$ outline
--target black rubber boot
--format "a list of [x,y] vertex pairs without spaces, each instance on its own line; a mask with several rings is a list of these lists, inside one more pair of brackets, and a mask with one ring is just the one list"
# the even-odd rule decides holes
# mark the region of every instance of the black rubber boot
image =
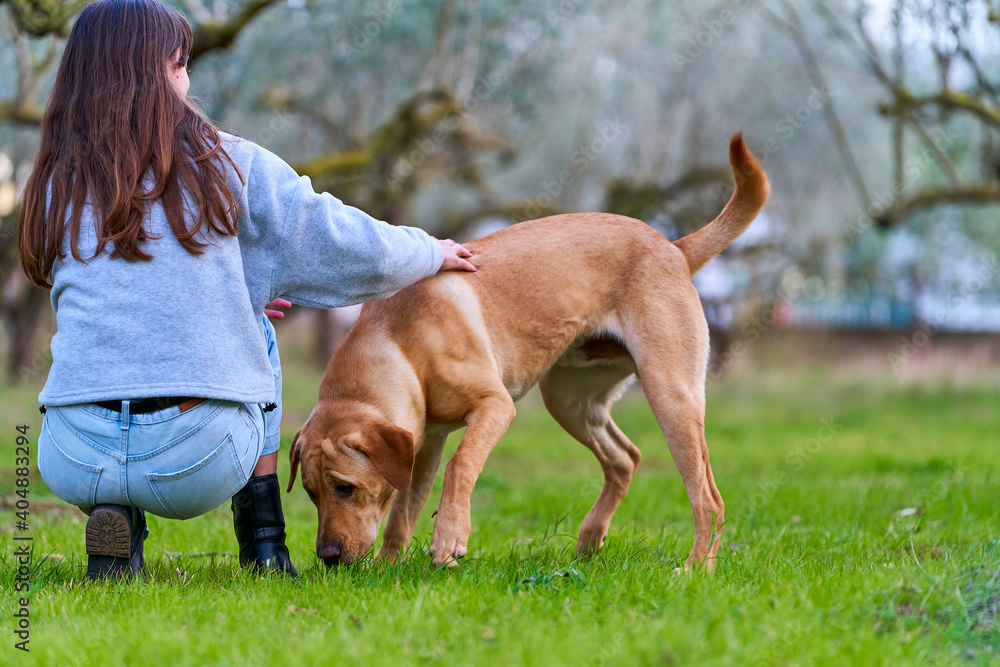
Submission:
[[240,563],[245,567],[260,571],[283,572],[297,578],[297,571],[291,561],[285,542],[285,527],[280,498],[281,491],[276,472],[268,475],[251,477],[246,486],[233,497],[234,528],[239,546]]
[[118,505],[107,504],[96,506],[91,512],[86,529],[86,549],[88,556],[87,578],[93,581],[101,581],[113,579],[130,579],[144,576],[143,544],[148,534],[144,511],[138,508]]

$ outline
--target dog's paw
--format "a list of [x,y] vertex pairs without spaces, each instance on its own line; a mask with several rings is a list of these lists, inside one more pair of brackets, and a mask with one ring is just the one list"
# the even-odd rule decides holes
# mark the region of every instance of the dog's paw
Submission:
[[442,509],[436,520],[429,548],[429,552],[433,559],[434,566],[439,567],[446,564],[449,568],[457,565],[457,559],[466,555],[468,551],[468,539],[471,529],[471,522],[468,512],[457,512],[453,513]]
[[577,543],[577,553],[584,556],[595,554],[603,548],[607,533],[607,526],[596,522],[590,522],[585,520],[582,526]]

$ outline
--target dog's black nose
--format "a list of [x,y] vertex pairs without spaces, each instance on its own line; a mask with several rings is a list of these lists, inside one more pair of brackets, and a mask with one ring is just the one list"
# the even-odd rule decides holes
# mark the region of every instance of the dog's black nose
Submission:
[[327,567],[339,565],[341,552],[340,546],[335,544],[327,544],[317,550],[318,556],[323,560]]

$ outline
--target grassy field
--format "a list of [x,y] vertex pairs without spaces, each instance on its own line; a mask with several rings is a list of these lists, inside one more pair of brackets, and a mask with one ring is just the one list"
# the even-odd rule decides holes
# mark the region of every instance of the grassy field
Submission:
[[[190,665],[323,664],[736,664],[1000,664],[1000,461],[995,444],[1000,428],[1000,388],[987,382],[925,386],[853,381],[850,376],[798,371],[762,379],[743,372],[710,387],[707,430],[715,476],[727,504],[727,521],[716,574],[675,575],[693,542],[693,520],[687,498],[662,437],[640,395],[631,393],[618,407],[615,418],[644,454],[640,470],[612,525],[606,549],[591,561],[574,560],[575,533],[601,486],[600,467],[587,450],[563,433],[530,394],[521,404],[518,418],[487,464],[474,494],[471,554],[453,571],[434,571],[426,554],[434,496],[416,532],[420,548],[397,566],[365,561],[349,569],[326,570],[313,554],[316,514],[300,487],[285,497],[291,550],[302,575],[300,580],[249,577],[237,567],[231,514],[227,506],[185,523],[152,517],[146,549],[149,577],[144,584],[91,586],[83,583],[85,516],[49,495],[35,474],[31,484],[33,552],[30,655],[14,650],[14,436],[14,425],[27,419],[34,444],[40,422],[33,401],[37,389],[1,389],[0,441],[7,445],[0,467],[6,516],[0,522],[6,545],[2,563],[4,664],[81,665],[150,664]],[[285,439],[290,439],[312,405],[319,374],[301,369],[287,372]],[[287,459],[278,472],[287,481]]]

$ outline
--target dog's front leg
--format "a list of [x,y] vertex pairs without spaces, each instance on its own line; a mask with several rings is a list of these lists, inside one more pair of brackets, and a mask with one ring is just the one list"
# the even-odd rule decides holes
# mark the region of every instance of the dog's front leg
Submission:
[[410,542],[417,521],[431,489],[436,475],[447,436],[447,432],[434,432],[425,435],[421,446],[416,452],[411,485],[399,491],[393,503],[387,522],[379,557],[392,560],[403,553]]
[[467,429],[454,455],[446,467],[442,493],[429,550],[436,567],[448,562],[450,567],[456,564],[454,560],[465,555],[468,549],[468,540],[471,529],[471,495],[476,482],[493,448],[506,431],[515,415],[514,403],[509,394],[504,392],[481,399],[465,418]]

